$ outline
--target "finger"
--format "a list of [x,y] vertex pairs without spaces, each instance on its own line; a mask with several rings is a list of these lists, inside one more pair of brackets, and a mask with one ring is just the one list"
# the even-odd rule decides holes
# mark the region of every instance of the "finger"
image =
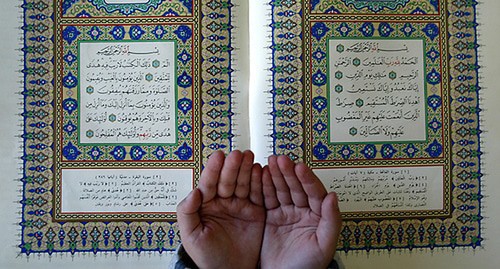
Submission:
[[234,191],[235,196],[239,198],[247,198],[250,192],[250,183],[252,175],[254,156],[251,151],[244,151],[241,164],[237,178],[236,187]]
[[[199,189],[195,188],[194,190],[189,193],[187,197],[182,200],[177,206],[177,214],[178,222],[181,233],[188,235],[192,233],[199,226],[201,222],[199,214],[199,210],[202,204],[202,200],[201,193]],[[186,236],[182,238],[187,238]]]
[[250,193],[249,197],[252,203],[260,206],[264,206],[263,190],[262,175],[262,168],[260,164],[254,164],[252,168],[252,171],[250,185]]
[[319,246],[325,251],[322,253],[332,253],[332,259],[334,254],[338,240],[340,231],[341,231],[342,221],[340,211],[338,204],[338,199],[336,193],[332,192],[327,195],[324,199],[322,204],[321,213],[321,217],[316,234],[317,236]]
[[276,190],[272,181],[272,177],[270,173],[268,165],[263,168],[262,175],[262,184],[265,208],[268,210],[274,209],[280,206],[280,204],[277,198],[276,194]]
[[268,160],[269,166],[269,170],[271,175],[272,181],[276,190],[276,195],[278,200],[281,205],[291,205],[293,201],[290,194],[290,190],[282,174],[277,161],[278,157],[276,156],[270,156]]
[[224,153],[221,151],[217,151],[212,153],[207,162],[201,174],[199,184],[199,190],[201,191],[202,197],[203,202],[207,202],[215,197],[217,193],[217,186],[219,179],[221,170],[224,163]]
[[236,186],[237,179],[242,161],[243,153],[242,155],[241,151],[236,150],[231,152],[226,158],[222,167],[220,174],[220,178],[217,187],[217,195],[222,198],[228,198],[233,196]]
[[298,179],[294,168],[295,164],[289,157],[285,156],[279,156],[277,160],[280,170],[290,191],[290,195],[293,202],[296,206],[301,207],[305,207],[309,206],[308,202],[308,198],[302,186],[302,185]]
[[295,171],[305,193],[307,197],[309,205],[312,211],[316,214],[321,215],[321,206],[325,196],[328,194],[324,186],[316,175],[312,171],[308,166],[302,163],[298,163],[295,167]]

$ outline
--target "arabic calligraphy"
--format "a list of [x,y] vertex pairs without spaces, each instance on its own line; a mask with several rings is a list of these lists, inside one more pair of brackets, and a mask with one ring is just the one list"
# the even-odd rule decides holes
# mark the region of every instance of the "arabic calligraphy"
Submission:
[[329,46],[330,56],[329,60],[330,72],[330,139],[332,143],[387,142],[412,141],[421,141],[426,139],[426,127],[423,44],[423,40],[381,40],[371,41],[352,39],[346,40],[329,40]]
[[79,66],[80,76],[79,95],[80,107],[79,114],[81,143],[138,143],[142,142],[163,143],[174,143],[176,126],[175,87],[175,44],[169,41],[155,42],[82,42],[79,47],[80,59]]
[[402,167],[372,168],[328,169],[317,169],[313,171],[320,177],[327,190],[336,192],[339,198],[339,204],[344,212],[387,211],[426,210],[438,210],[443,208],[443,167],[435,166],[428,166],[426,167]]
[[72,170],[63,170],[62,190],[63,212],[166,212],[174,212],[177,204],[192,188],[192,171],[188,169],[180,170],[148,170],[144,169],[138,170],[125,170],[109,169],[87,170],[80,169]]

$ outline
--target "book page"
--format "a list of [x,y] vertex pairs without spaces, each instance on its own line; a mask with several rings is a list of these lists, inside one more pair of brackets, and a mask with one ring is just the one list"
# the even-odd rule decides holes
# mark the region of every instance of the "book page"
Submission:
[[[452,1],[405,0],[401,1],[339,1],[284,2],[280,5],[269,4],[272,9],[272,36],[273,130],[271,134],[275,152],[310,165],[329,191],[337,191],[344,220],[339,246],[344,251],[402,248],[403,249],[465,246],[474,248],[481,245],[480,215],[481,157],[479,115],[479,87],[475,23],[465,28],[465,22],[475,22],[475,6]],[[459,228],[466,234],[458,234]]]
[[[0,101],[2,108],[2,117],[0,132],[0,144],[4,154],[0,157],[3,165],[0,169],[5,180],[1,192],[2,207],[0,220],[2,244],[0,258],[0,268],[25,268],[29,267],[46,268],[87,268],[91,266],[95,268],[165,268],[169,260],[168,254],[155,254],[143,252],[139,254],[120,252],[119,256],[112,253],[100,253],[96,255],[87,255],[80,253],[69,253],[53,254],[51,259],[46,255],[30,255],[28,260],[25,255],[18,256],[20,239],[21,206],[19,202],[22,198],[18,192],[22,187],[21,175],[16,167],[20,157],[22,144],[19,135],[22,128],[17,116],[22,112],[19,105],[23,98],[15,92],[23,90],[18,87],[23,75],[17,71],[23,69],[23,63],[16,60],[22,58],[17,32],[22,22],[17,22],[19,11],[14,7],[14,3],[8,3],[1,11],[4,29],[9,37],[0,43],[1,65],[2,70],[1,74],[5,96]],[[481,32],[478,39],[480,46],[483,89],[482,95],[486,117],[482,118],[484,129],[487,133],[482,147],[486,149],[486,165],[481,167],[489,172],[482,182],[482,194],[487,196],[481,201],[481,207],[487,206],[481,212],[481,230],[487,240],[481,244],[485,248],[458,248],[461,255],[457,255],[456,248],[441,249],[437,251],[423,251],[383,252],[379,255],[355,255],[351,252],[342,258],[348,268],[364,268],[368,267],[383,268],[438,268],[457,267],[496,268],[497,254],[495,250],[499,248],[499,231],[495,228],[498,222],[499,210],[496,195],[491,195],[499,186],[493,175],[498,174],[496,162],[498,151],[497,135],[499,130],[496,118],[499,96],[494,89],[498,69],[495,64],[500,58],[496,46],[498,39],[494,32],[500,26],[496,12],[500,6],[496,1],[488,1],[479,6],[483,12],[475,14],[482,19],[478,21],[486,31]]]
[[[246,110],[246,101],[236,102],[236,83],[247,84],[246,69],[237,67],[237,59],[232,56],[235,51],[232,20],[236,15],[232,13],[233,6],[211,1],[146,1],[138,0],[116,1],[89,0],[83,1],[44,0],[23,6],[24,24],[37,26],[24,28],[23,108],[22,155],[22,216],[19,250],[24,254],[82,253],[123,252],[151,251],[160,253],[175,250],[180,241],[175,220],[176,206],[196,185],[204,162],[214,150],[230,151],[235,144],[235,128],[247,129],[246,125],[235,122],[236,108]],[[246,57],[241,57],[239,65],[246,66]],[[242,74],[239,83],[233,75],[238,72]]]

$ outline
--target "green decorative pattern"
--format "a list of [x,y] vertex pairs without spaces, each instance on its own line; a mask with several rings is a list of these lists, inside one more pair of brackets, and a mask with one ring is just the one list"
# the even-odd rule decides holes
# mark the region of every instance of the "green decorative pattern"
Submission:
[[393,10],[399,7],[403,7],[411,0],[389,0],[371,1],[349,0],[344,0],[345,4],[348,5],[353,5],[355,9],[358,9],[367,8],[372,11],[377,12],[382,10],[385,8],[392,10]]
[[89,0],[89,2],[93,4],[97,9],[105,9],[107,13],[112,13],[118,11],[125,15],[129,15],[137,11],[144,12],[151,8],[156,9],[164,0],[150,0],[145,3],[119,4],[111,4],[106,2],[106,0]]
[[397,0],[391,1],[387,0],[377,1],[355,0],[311,0],[311,14],[376,14],[380,15],[385,14],[393,14],[416,15],[423,14],[434,15],[439,14],[439,0]]
[[100,17],[104,18],[115,17],[163,17],[161,16],[177,17],[192,16],[193,8],[193,0],[175,0],[171,1],[159,0],[149,0],[148,2],[140,1],[137,3],[122,4],[101,0],[91,0],[87,1],[77,0],[62,0],[62,17],[67,18],[86,18],[91,17],[95,18]]

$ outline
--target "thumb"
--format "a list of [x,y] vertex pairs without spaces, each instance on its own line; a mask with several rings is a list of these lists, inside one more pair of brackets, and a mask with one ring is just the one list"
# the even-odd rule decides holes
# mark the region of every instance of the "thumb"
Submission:
[[180,202],[177,207],[177,215],[178,223],[180,230],[182,239],[182,234],[186,234],[188,235],[192,233],[199,225],[201,221],[200,220],[199,210],[201,206],[202,202],[201,191],[197,188],[189,193],[187,197]]
[[321,218],[318,227],[317,231],[317,235],[318,243],[320,247],[326,255],[330,255],[332,256],[327,258],[333,258],[336,248],[339,236],[341,230],[342,222],[340,211],[338,204],[338,199],[336,193],[332,192],[327,195],[324,199],[321,206]]

